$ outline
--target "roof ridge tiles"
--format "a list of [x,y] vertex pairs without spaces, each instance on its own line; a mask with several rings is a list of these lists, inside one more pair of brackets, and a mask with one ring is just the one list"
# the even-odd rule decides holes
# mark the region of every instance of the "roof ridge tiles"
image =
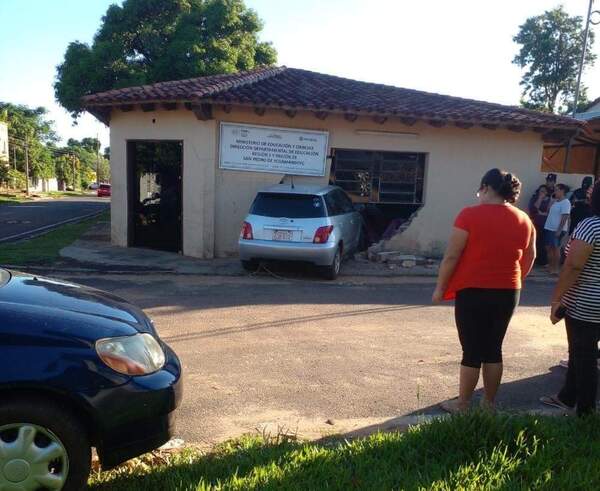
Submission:
[[262,80],[273,77],[283,72],[288,69],[285,65],[280,67],[263,67],[260,69],[253,71],[238,73],[239,77],[235,77],[235,74],[229,79],[223,83],[216,86],[214,90],[199,90],[191,93],[194,96],[200,98],[206,97],[210,95],[215,95],[221,92],[228,90],[233,87],[237,88],[253,84]]
[[545,113],[518,107],[419,90],[357,80],[296,68],[266,66],[243,72],[192,78],[113,90],[83,97],[84,107],[108,106],[163,102],[186,102],[249,105],[323,111],[347,112],[386,116],[393,115],[423,119],[500,125],[577,129],[586,124],[566,116]]

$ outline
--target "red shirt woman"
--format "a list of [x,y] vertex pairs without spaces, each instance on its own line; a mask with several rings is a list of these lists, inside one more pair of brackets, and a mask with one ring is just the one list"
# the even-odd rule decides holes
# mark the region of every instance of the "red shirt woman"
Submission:
[[464,208],[457,217],[444,259],[440,267],[436,289],[433,295],[434,303],[455,298],[455,314],[459,337],[463,352],[460,374],[459,395],[457,399],[445,402],[441,406],[450,413],[467,410],[482,369],[483,373],[485,397],[482,404],[493,408],[502,373],[502,343],[514,311],[518,304],[523,280],[529,273],[535,260],[535,229],[528,215],[512,205],[519,197],[521,182],[511,174],[494,168],[483,176],[478,194],[480,205]]

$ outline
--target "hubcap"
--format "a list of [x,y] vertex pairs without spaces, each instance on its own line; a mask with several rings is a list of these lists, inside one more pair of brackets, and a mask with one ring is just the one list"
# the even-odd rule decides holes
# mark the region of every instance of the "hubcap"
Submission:
[[334,268],[336,273],[339,273],[341,262],[341,256],[339,250],[336,254],[334,261]]
[[0,426],[0,491],[8,490],[15,491],[36,491],[40,489],[60,490],[65,483],[68,473],[68,456],[63,444],[56,435],[49,430],[36,425],[25,423],[18,423]]
[[30,465],[25,460],[19,459],[15,459],[10,461],[6,464],[4,468],[4,472],[6,479],[12,482],[16,483],[25,480],[28,476],[30,472]]

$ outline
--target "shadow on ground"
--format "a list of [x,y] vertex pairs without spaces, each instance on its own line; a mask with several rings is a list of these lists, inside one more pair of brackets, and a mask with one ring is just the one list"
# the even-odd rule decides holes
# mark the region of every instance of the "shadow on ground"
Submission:
[[[550,415],[562,415],[563,411],[546,406],[539,402],[539,398],[544,395],[553,395],[559,391],[563,383],[566,370],[558,366],[554,366],[549,369],[547,373],[514,381],[502,383],[497,400],[499,413],[516,413],[524,411]],[[449,415],[440,408],[438,403],[417,410],[388,420],[381,423],[364,427],[335,436],[335,438],[351,439],[370,435],[379,431],[392,431],[397,430],[402,431],[413,425],[430,419],[434,417],[448,417]],[[483,389],[479,389],[474,393],[473,408],[477,408],[483,396]],[[331,437],[325,437],[322,442],[330,441]]]

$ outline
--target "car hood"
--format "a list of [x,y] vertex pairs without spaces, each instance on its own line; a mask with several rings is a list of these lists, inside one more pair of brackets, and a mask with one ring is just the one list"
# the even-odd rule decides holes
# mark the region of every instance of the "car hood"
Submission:
[[11,271],[11,278],[9,282],[0,288],[0,302],[26,306],[51,308],[125,323],[139,331],[154,333],[154,328],[145,314],[138,308],[123,299],[108,293],[88,287],[58,280]]

